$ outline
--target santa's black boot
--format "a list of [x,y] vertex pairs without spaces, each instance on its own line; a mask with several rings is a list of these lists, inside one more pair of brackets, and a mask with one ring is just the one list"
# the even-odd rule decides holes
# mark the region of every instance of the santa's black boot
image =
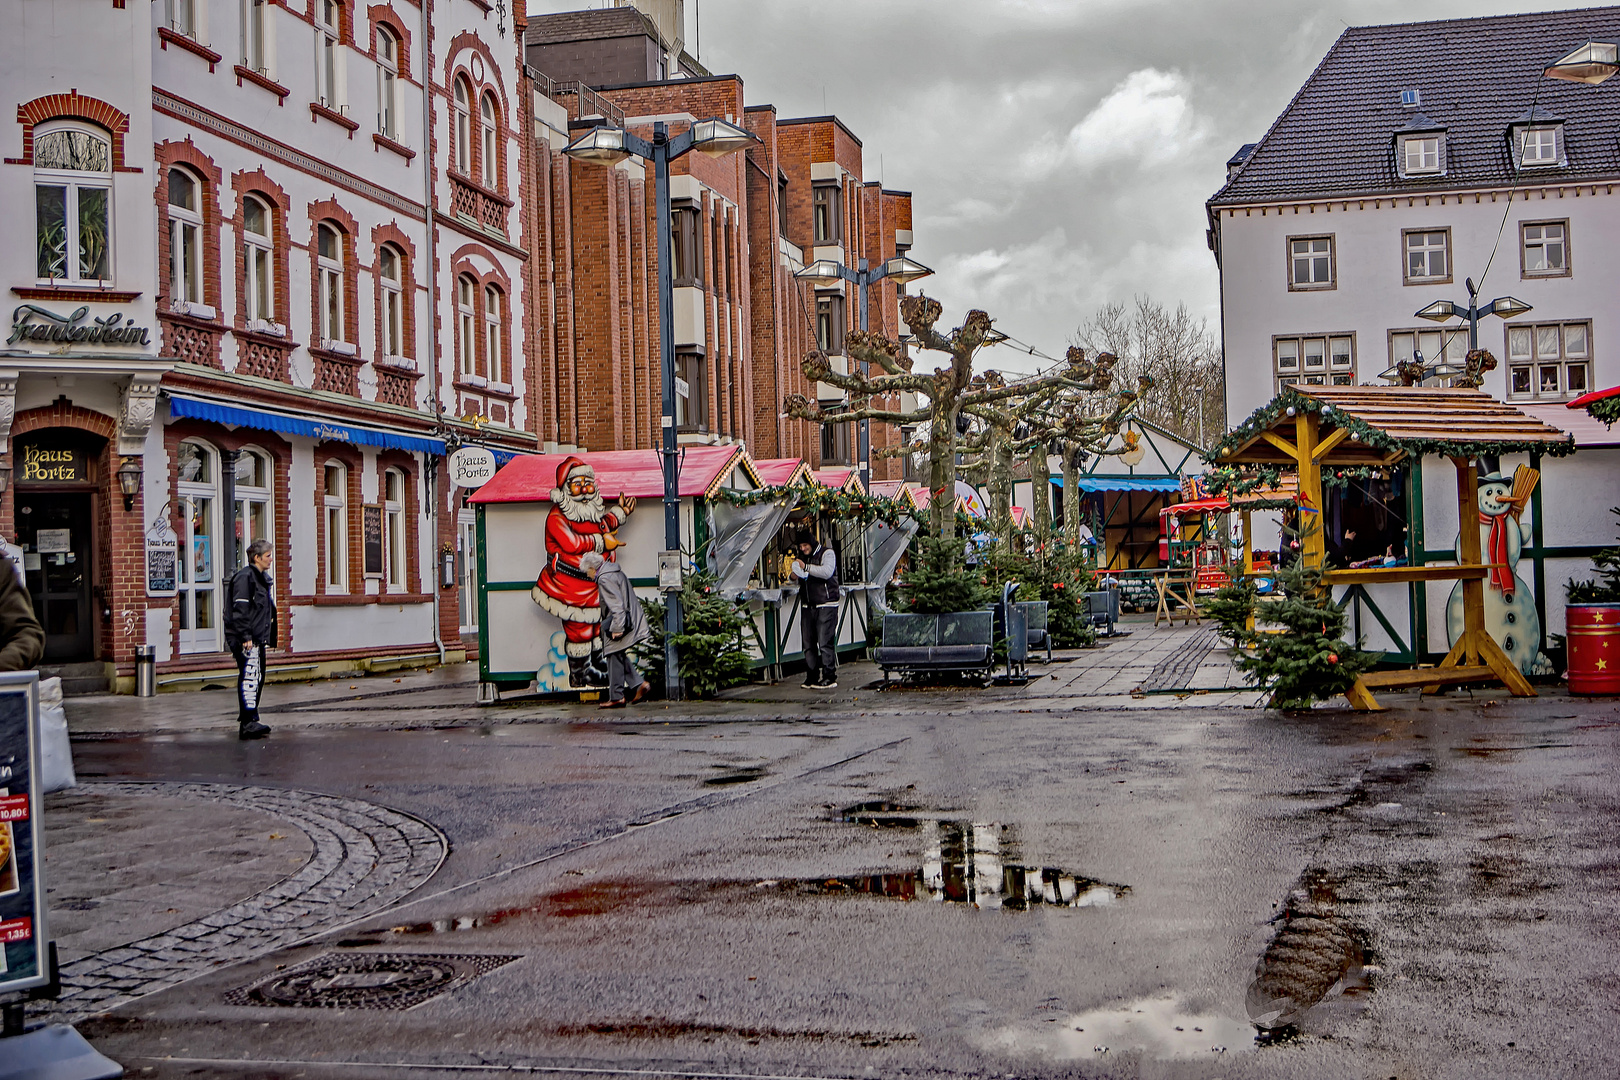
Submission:
[[586,666],[586,677],[592,680],[589,685],[596,687],[607,687],[609,683],[608,673],[605,658],[598,642],[593,647]]
[[592,685],[586,671],[588,657],[578,657],[571,655],[567,656],[570,672],[570,689],[582,689]]

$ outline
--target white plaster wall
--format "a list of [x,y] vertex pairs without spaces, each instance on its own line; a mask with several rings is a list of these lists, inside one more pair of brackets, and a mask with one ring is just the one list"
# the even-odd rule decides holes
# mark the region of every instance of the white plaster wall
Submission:
[[433,604],[393,604],[381,603],[346,607],[324,607],[294,606],[291,610],[292,635],[300,652],[351,650],[360,642],[366,647],[430,646],[434,639]]
[[[1274,335],[1354,332],[1357,382],[1381,383],[1377,376],[1390,365],[1389,330],[1440,326],[1414,317],[1413,312],[1439,298],[1466,303],[1465,276],[1480,284],[1482,302],[1509,294],[1533,305],[1534,311],[1513,322],[1592,320],[1594,388],[1620,383],[1620,318],[1614,310],[1612,283],[1620,269],[1620,253],[1611,239],[1620,233],[1620,194],[1576,195],[1574,188],[1528,188],[1516,197],[1488,278],[1481,280],[1507,206],[1505,196],[1455,197],[1401,198],[1397,208],[1386,197],[1375,210],[1372,200],[1316,207],[1222,211],[1220,220],[1224,340],[1228,377],[1228,420],[1236,424],[1273,397],[1271,341]],[[1520,271],[1519,222],[1568,219],[1571,277],[1523,278]],[[1453,283],[1404,285],[1402,230],[1448,228],[1452,231]],[[1330,290],[1289,292],[1287,285],[1287,237],[1333,234],[1338,286]],[[1491,316],[1480,323],[1480,343],[1498,358],[1499,368],[1488,375],[1483,389],[1499,398],[1506,398],[1506,340],[1503,320]]]

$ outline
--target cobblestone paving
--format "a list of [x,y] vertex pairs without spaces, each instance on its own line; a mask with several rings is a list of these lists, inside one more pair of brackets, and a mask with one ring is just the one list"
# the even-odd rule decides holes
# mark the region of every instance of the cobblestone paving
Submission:
[[304,791],[219,784],[107,782],[80,785],[86,793],[214,801],[263,812],[306,832],[314,852],[302,868],[277,884],[249,898],[190,923],[71,961],[62,967],[62,995],[50,1010],[62,1019],[103,1012],[221,966],[237,963],[289,945],[397,903],[432,877],[448,851],[445,839],[434,827],[410,815],[365,802]]

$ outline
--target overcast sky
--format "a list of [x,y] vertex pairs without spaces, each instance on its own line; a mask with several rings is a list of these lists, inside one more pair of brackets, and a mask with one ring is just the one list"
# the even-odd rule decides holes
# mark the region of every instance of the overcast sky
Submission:
[[[741,75],[748,104],[775,103],[781,117],[835,113],[863,140],[865,177],[914,193],[914,257],[938,271],[921,286],[945,304],[945,325],[955,325],[969,306],[987,309],[1003,330],[1053,356],[1060,355],[1078,324],[1105,302],[1146,294],[1171,306],[1182,302],[1219,332],[1218,279],[1205,239],[1204,201],[1222,183],[1225,161],[1242,143],[1258,140],[1345,27],[1575,6],[1502,0],[1223,0],[686,0],[688,46],[711,71]],[[609,6],[612,0],[528,0],[531,13]],[[1044,364],[1001,347],[995,364],[1010,371]]]

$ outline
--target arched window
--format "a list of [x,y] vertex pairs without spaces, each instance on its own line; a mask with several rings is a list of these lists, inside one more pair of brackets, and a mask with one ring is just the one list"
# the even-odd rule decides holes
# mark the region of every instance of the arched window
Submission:
[[487,93],[482,97],[481,112],[481,179],[485,187],[493,190],[498,187],[500,152],[498,110],[493,96]]
[[472,121],[471,108],[472,93],[470,85],[464,77],[456,77],[454,89],[453,167],[464,176],[472,177],[473,173],[471,159],[471,125]]
[[323,343],[346,342],[344,310],[344,237],[333,225],[323,223],[318,228],[317,270],[318,278],[319,332]]
[[376,50],[378,69],[378,132],[390,139],[398,139],[398,123],[396,99],[400,57],[399,52],[399,41],[392,30],[380,24],[376,29]]
[[252,195],[244,197],[242,205],[242,226],[245,314],[250,328],[264,329],[276,321],[274,262],[274,250],[272,238],[273,212],[264,200]]
[[58,126],[34,133],[37,275],[41,281],[106,283],[111,280],[110,237],[111,143],[99,132],[76,126]]
[[330,460],[323,464],[323,510],[325,566],[325,585],[328,592],[347,592],[348,551],[347,530],[347,467],[338,461]]
[[477,312],[475,306],[477,291],[476,282],[469,275],[461,275],[457,281],[457,306],[461,373],[464,377],[477,375],[477,353],[476,338]]
[[486,285],[484,289],[485,372],[491,383],[506,383],[504,356],[502,349],[503,296],[501,291],[496,285]]
[[212,447],[200,440],[185,440],[179,444],[176,463],[177,503],[182,517],[178,582],[180,652],[216,652],[221,649],[220,636],[218,553],[215,542],[218,535],[219,491],[218,455]]
[[203,299],[202,284],[202,184],[194,175],[182,168],[171,168],[168,174],[168,210],[170,253],[170,299],[175,302],[201,304]]
[[402,271],[402,258],[397,249],[390,245],[383,245],[379,252],[378,274],[380,290],[382,349],[383,356],[392,360],[404,357],[404,301]]
[[238,567],[246,565],[248,547],[256,540],[272,541],[272,499],[273,465],[268,455],[256,449],[243,449],[237,453],[234,469],[233,546],[231,566]]
[[384,473],[384,565],[386,590],[392,592],[407,592],[407,538],[405,504],[406,500],[406,474],[399,468],[387,468]]

